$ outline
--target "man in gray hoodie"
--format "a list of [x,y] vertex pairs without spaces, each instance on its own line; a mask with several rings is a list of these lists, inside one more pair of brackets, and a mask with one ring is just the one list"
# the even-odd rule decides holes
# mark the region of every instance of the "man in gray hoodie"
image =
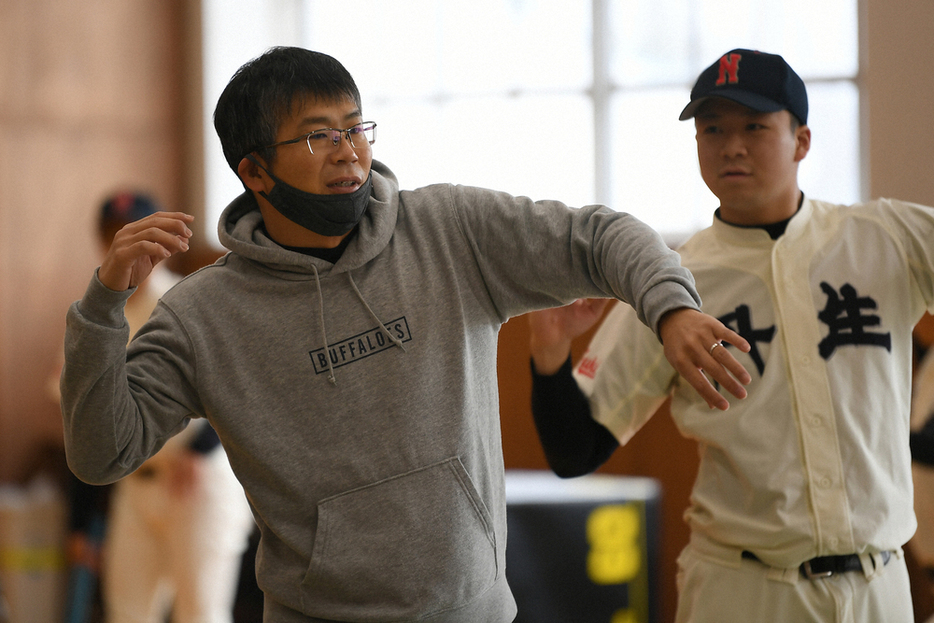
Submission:
[[727,405],[711,381],[742,398],[749,376],[725,348],[707,350],[722,339],[745,351],[746,340],[700,310],[693,278],[655,232],[631,216],[599,206],[572,209],[558,202],[534,201],[484,189],[446,185],[401,192],[392,171],[371,158],[377,124],[363,118],[359,93],[349,73],[330,56],[296,48],[275,48],[240,68],[220,97],[214,121],[228,162],[246,188],[222,214],[218,235],[230,253],[171,288],[127,349],[123,303],[155,264],[188,248],[190,215],[163,212],[128,226],[119,233],[84,295],[68,312],[62,395],[67,456],[72,470],[89,483],[108,483],[130,474],[193,418],[206,417],[217,432],[249,500],[262,537],[256,566],[268,622],[348,621],[509,622],[517,611],[505,579],[506,513],[496,374],[497,331],[509,317],[587,297],[613,297],[627,302],[664,343],[666,356],[713,408]]

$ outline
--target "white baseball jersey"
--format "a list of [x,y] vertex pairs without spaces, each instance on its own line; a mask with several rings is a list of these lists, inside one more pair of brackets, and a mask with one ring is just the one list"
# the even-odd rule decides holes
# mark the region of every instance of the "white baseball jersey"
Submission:
[[730,226],[718,219],[680,248],[683,262],[695,276],[705,312],[716,317],[748,340],[753,349],[748,355],[729,348],[752,375],[746,400],[733,399],[727,412],[711,409],[668,363],[654,334],[638,322],[627,305],[614,307],[575,369],[575,379],[591,401],[592,415],[625,444],[673,390],[671,412],[682,434],[699,441],[700,465],[687,516],[695,547],[728,557],[748,549],[770,566],[792,568],[815,556],[898,550],[915,532],[908,437],[909,426],[912,329],[926,310],[934,310],[934,209],[887,199],[847,207],[806,199],[782,236],[773,241],[763,229]]

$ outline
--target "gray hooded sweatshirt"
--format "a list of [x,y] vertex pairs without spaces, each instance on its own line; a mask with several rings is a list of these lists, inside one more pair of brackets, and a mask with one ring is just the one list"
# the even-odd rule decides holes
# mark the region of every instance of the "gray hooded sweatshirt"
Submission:
[[587,297],[616,297],[633,305],[643,322],[654,328],[666,310],[700,305],[692,277],[654,231],[631,216],[598,206],[573,209],[557,202],[538,202],[484,189],[443,184],[401,192],[392,172],[374,161],[372,197],[356,235],[335,264],[279,247],[266,234],[253,195],[244,193],[227,207],[219,224],[220,240],[231,252],[172,287],[128,348],[123,304],[131,292],[111,292],[94,276],[84,297],[68,310],[62,394],[67,458],[74,473],[89,483],[108,483],[128,475],[194,418],[206,417],[215,428],[249,500],[261,534],[256,577],[266,597],[266,621],[314,621],[496,623],[512,621],[517,609],[505,580],[506,514],[496,363],[498,330],[509,317]]

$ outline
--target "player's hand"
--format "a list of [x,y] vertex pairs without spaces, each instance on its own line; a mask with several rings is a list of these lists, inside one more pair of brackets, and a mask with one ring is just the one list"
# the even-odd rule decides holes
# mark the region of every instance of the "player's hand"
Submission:
[[159,212],[124,226],[115,236],[109,250],[98,271],[98,277],[105,286],[116,291],[123,291],[136,286],[146,279],[158,263],[174,255],[188,250],[192,232],[187,225],[194,220],[193,216],[179,212]]
[[751,381],[751,376],[724,346],[713,346],[725,341],[744,352],[749,352],[750,346],[746,340],[713,317],[693,309],[683,308],[666,313],[659,324],[659,334],[663,342],[665,356],[682,377],[692,385],[711,407],[726,410],[729,406],[727,399],[717,391],[710,381],[711,378],[736,397],[745,398],[747,394],[744,386]]
[[601,317],[604,310],[611,299],[580,299],[568,305],[539,311],[528,314],[531,335],[530,340],[531,354],[537,373],[545,375],[553,374],[559,370],[570,354],[572,341],[590,329]]

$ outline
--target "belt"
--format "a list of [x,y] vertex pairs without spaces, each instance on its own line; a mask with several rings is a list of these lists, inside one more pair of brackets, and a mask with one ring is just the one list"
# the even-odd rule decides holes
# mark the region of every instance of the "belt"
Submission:
[[[809,580],[824,578],[843,573],[863,570],[862,563],[859,555],[854,554],[848,555],[837,555],[817,557],[804,562],[799,567],[801,575]],[[756,555],[751,552],[745,550],[741,552],[743,558],[757,561],[764,564]],[[890,551],[881,552],[883,565],[887,565],[892,556]]]

